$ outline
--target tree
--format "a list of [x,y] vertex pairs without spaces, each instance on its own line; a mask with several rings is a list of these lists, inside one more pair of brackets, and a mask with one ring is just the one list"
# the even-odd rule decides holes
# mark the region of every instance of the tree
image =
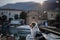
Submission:
[[16,18],[14,19],[18,19],[18,15],[16,13],[14,17]]
[[20,14],[20,18],[25,20],[25,25],[26,23],[26,21],[27,13],[23,12]]
[[7,16],[5,15],[2,16],[2,21],[6,21],[7,20]]

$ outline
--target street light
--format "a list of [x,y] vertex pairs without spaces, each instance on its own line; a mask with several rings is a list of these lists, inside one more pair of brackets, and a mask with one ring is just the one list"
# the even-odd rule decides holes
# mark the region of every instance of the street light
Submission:
[[57,4],[57,8],[58,6],[57,10],[59,10],[59,1],[57,0],[56,2]]
[[60,14],[59,4],[59,1],[57,0],[56,2],[57,4],[57,6],[56,11],[57,9]]
[[59,1],[56,1],[56,3],[59,3]]
[[45,14],[47,11],[44,11]]
[[[42,14],[40,15],[39,13],[41,13],[43,12],[43,3],[45,2],[40,2],[40,6],[41,4],[39,12],[38,15],[39,21],[42,17]],[[40,12],[40,11],[41,11],[42,12]]]
[[41,19],[41,15],[39,15],[39,21]]
[[45,21],[46,19],[47,21],[47,11],[44,11],[43,17]]

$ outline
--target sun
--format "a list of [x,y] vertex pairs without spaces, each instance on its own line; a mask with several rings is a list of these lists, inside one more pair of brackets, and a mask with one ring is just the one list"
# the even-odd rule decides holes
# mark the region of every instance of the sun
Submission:
[[45,1],[36,1],[36,2],[41,4],[42,6],[44,2]]
[[45,2],[43,1],[48,1],[46,0],[35,0],[35,2],[40,3],[41,5]]
[[43,5],[44,1],[49,1],[47,0],[43,0],[39,2],[41,3],[39,4]]
[[41,1],[40,4],[43,5],[44,1]]

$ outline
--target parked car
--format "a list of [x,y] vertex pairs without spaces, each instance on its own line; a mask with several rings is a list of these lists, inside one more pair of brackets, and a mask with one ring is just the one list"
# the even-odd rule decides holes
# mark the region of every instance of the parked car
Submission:
[[23,25],[15,27],[10,27],[10,33],[12,34],[16,34],[21,37],[21,40],[25,40],[27,35],[31,33],[29,25]]
[[23,26],[19,26],[17,27],[18,31],[18,34],[21,36],[26,36],[31,33],[29,25],[21,25]]
[[22,25],[22,21],[20,20],[13,20],[10,22],[10,26],[13,27],[19,26]]

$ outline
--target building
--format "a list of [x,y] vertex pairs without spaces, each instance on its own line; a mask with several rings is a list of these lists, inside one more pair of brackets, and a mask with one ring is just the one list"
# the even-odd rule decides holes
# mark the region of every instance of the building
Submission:
[[24,11],[26,13],[27,13],[26,23],[29,24],[33,21],[39,22],[38,21],[38,10],[40,10],[40,6],[37,5],[41,5],[39,3],[31,2],[23,2],[21,3],[9,4],[6,5],[1,7],[0,12],[1,17],[3,15],[5,15],[9,18],[13,18],[13,20],[15,15],[21,16],[19,15]]
[[54,11],[50,10],[46,13],[48,13],[47,16],[48,16],[48,20],[55,20],[56,18],[56,14],[57,16],[58,12],[59,11],[53,10]]
[[11,18],[15,19],[14,18],[15,15],[21,16],[20,15],[22,11],[22,10],[10,9],[0,9],[0,16],[5,15],[6,15],[8,19]]
[[55,20],[55,18],[59,11],[57,10],[58,8],[58,6],[56,2],[55,1],[57,0],[50,2],[52,1],[45,1],[42,6],[38,3],[32,2],[25,2],[12,4],[8,4],[4,6],[0,7],[3,9],[0,9],[0,12],[1,16],[4,12],[4,16],[5,14],[8,18],[11,17],[14,19],[14,16],[17,14],[19,17],[22,11],[23,11],[27,13],[26,23],[29,24],[34,21],[38,22],[39,23],[43,22],[47,20]]
[[27,18],[27,23],[29,24],[35,21],[38,22],[38,11],[34,10],[30,10],[32,11],[28,11]]
[[46,10],[46,14],[47,18],[46,16],[47,20],[47,21],[51,22],[49,23],[51,24],[55,23],[57,13],[58,15],[59,13],[59,3],[55,2],[58,0],[52,0],[54,1],[50,0],[49,0],[45,2],[44,1],[43,8],[45,12]]

